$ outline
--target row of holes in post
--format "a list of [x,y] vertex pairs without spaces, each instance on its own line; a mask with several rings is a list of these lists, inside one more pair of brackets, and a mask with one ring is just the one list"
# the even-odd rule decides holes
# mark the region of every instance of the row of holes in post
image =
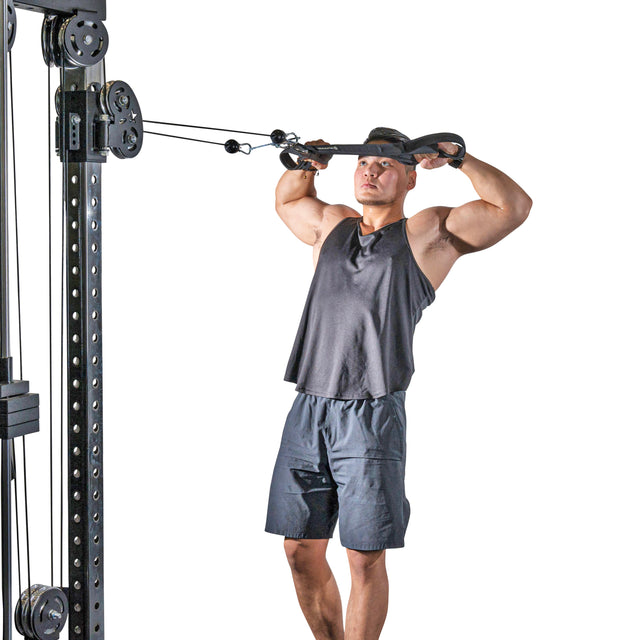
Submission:
[[[91,334],[91,341],[97,348],[99,341],[99,336],[97,330]],[[96,368],[100,363],[99,356],[94,353],[91,357],[91,364]],[[94,390],[98,389],[100,385],[100,378],[96,374],[91,383]],[[80,269],[77,264],[72,266],[71,272],[72,276],[77,278],[80,274]],[[97,301],[100,292],[96,286],[91,288],[91,297]],[[91,253],[96,256],[99,251],[99,245],[94,241],[91,245]],[[100,423],[96,421],[92,426],[92,431],[97,436],[100,432]],[[100,477],[100,469],[95,465],[91,473],[96,480]],[[96,233],[99,228],[98,220],[91,220],[91,230]],[[72,335],[72,341],[77,345],[80,341],[80,333],[75,331]],[[92,277],[98,276],[98,266],[94,263],[90,269]],[[95,322],[99,321],[99,312],[94,309],[91,313],[91,319]],[[99,554],[94,556],[93,563],[96,568],[100,566],[101,560]],[[72,385],[75,389],[79,389],[81,384],[79,378],[73,378]],[[98,445],[93,445],[92,452],[95,457],[100,456],[100,449]],[[96,413],[101,408],[98,399],[92,403],[92,408]],[[100,523],[100,513],[97,509],[93,514],[93,519],[95,523]],[[72,252],[77,256],[80,247],[76,242],[71,245]],[[79,288],[72,288],[72,296],[77,299],[81,296]],[[75,546],[79,548],[82,544],[82,539],[76,535],[73,540]],[[77,356],[72,359],[73,367],[80,367],[82,363]],[[72,198],[71,205],[76,212],[79,204],[78,198]],[[79,513],[75,513],[73,519],[74,523],[81,524],[82,518]],[[94,196],[90,201],[92,209],[96,209],[99,201]],[[72,321],[77,322],[81,320],[80,315],[76,310],[72,315]],[[79,502],[83,496],[76,490],[73,494],[74,501]],[[75,557],[73,563],[76,568],[81,568],[82,562],[80,558]],[[74,447],[73,452],[74,457],[78,457],[83,453],[79,447]],[[101,496],[99,491],[95,490],[92,496],[94,501],[98,502]],[[74,468],[73,477],[78,480],[81,476],[80,469]],[[74,219],[71,223],[72,230],[78,232],[78,221]],[[81,429],[79,424],[74,424],[72,428],[75,434],[80,434]],[[76,591],[82,590],[82,585],[79,581],[75,581],[73,586]],[[77,602],[74,606],[75,612],[82,612],[82,605]],[[97,175],[92,175],[90,180],[92,185],[96,185],[98,181]],[[82,632],[82,628],[77,624],[73,631],[79,636]],[[71,179],[72,184],[77,185],[79,181],[78,176],[73,175]],[[100,545],[100,537],[96,535],[93,539],[93,545]],[[97,599],[94,603],[94,609],[99,610],[102,604]],[[82,407],[76,401],[73,405],[74,411],[79,411]],[[100,579],[96,578],[93,585],[96,589],[100,587]],[[101,629],[99,624],[93,628],[97,632]]]

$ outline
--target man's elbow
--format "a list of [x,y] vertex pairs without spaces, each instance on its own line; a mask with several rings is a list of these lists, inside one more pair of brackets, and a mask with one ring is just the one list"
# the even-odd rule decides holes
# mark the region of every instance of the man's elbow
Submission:
[[517,198],[513,199],[505,208],[514,226],[514,228],[520,226],[528,217],[533,204],[532,199],[524,192]]

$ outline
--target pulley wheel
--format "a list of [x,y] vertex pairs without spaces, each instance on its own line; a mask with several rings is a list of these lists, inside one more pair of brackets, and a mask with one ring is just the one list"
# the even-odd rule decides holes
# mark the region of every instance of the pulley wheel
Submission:
[[68,602],[65,594],[60,588],[37,584],[23,592],[17,605],[14,617],[17,629],[27,640],[57,640],[66,622],[68,615]]
[[56,587],[46,587],[39,597],[33,609],[31,616],[31,624],[33,631],[33,637],[37,640],[57,639],[65,625],[68,615],[68,602],[66,596],[62,590]]
[[139,104],[133,91],[129,85],[122,81],[112,81],[105,84],[101,91],[100,97],[102,109],[106,113],[117,120],[129,119],[131,116],[130,112],[134,110],[138,111],[139,118]]
[[40,595],[48,588],[44,585],[36,584],[22,592],[18,605],[16,605],[15,616],[14,616],[17,629],[24,636],[29,639],[34,639],[31,615]]
[[134,92],[128,84],[122,81],[113,81],[105,84],[100,93],[100,102],[103,111],[113,119],[109,127],[109,146],[116,157],[123,159],[132,158],[138,155],[141,149],[143,141],[143,121],[139,104]]
[[61,52],[58,38],[60,27],[63,22],[62,17],[55,15],[46,15],[43,24],[41,32],[41,41],[43,58],[47,66],[52,67],[56,65],[61,67],[64,61]]
[[7,27],[8,33],[8,49],[10,52],[15,41],[17,26],[17,16],[13,1],[14,0],[8,0],[7,6],[8,14],[8,23]]
[[22,622],[22,595],[16,605],[14,613],[14,621],[16,628],[20,635],[25,636],[24,628]]
[[115,140],[110,128],[109,145],[115,156],[121,159],[129,159],[137,156],[141,149],[143,136],[143,131],[137,124],[123,127],[121,126],[115,130],[116,135]]
[[100,20],[92,21],[75,16],[65,21],[60,30],[58,41],[67,61],[72,65],[78,67],[87,67],[97,64],[105,57],[109,44],[108,34],[104,25]]

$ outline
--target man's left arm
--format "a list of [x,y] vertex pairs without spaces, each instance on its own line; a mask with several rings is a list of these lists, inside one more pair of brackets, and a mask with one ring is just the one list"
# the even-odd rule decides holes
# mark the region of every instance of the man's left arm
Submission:
[[[459,171],[465,174],[470,180],[480,199],[452,208],[445,220],[446,230],[461,241],[466,248],[466,252],[478,251],[492,246],[522,224],[527,217],[532,205],[532,200],[520,186],[500,170],[467,154]],[[424,159],[421,165],[425,168],[435,168],[442,163],[442,158],[436,161]]]

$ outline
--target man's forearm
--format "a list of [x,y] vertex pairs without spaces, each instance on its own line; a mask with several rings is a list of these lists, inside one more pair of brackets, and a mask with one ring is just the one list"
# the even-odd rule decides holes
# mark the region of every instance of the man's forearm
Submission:
[[316,170],[311,171],[291,170],[286,171],[281,178],[276,188],[276,205],[279,206],[307,197],[316,197],[317,193],[315,188],[314,181]]
[[470,179],[475,190],[481,199],[503,210],[512,210],[524,207],[530,207],[531,200],[524,190],[515,182],[500,170],[474,157],[467,154],[460,170]]

